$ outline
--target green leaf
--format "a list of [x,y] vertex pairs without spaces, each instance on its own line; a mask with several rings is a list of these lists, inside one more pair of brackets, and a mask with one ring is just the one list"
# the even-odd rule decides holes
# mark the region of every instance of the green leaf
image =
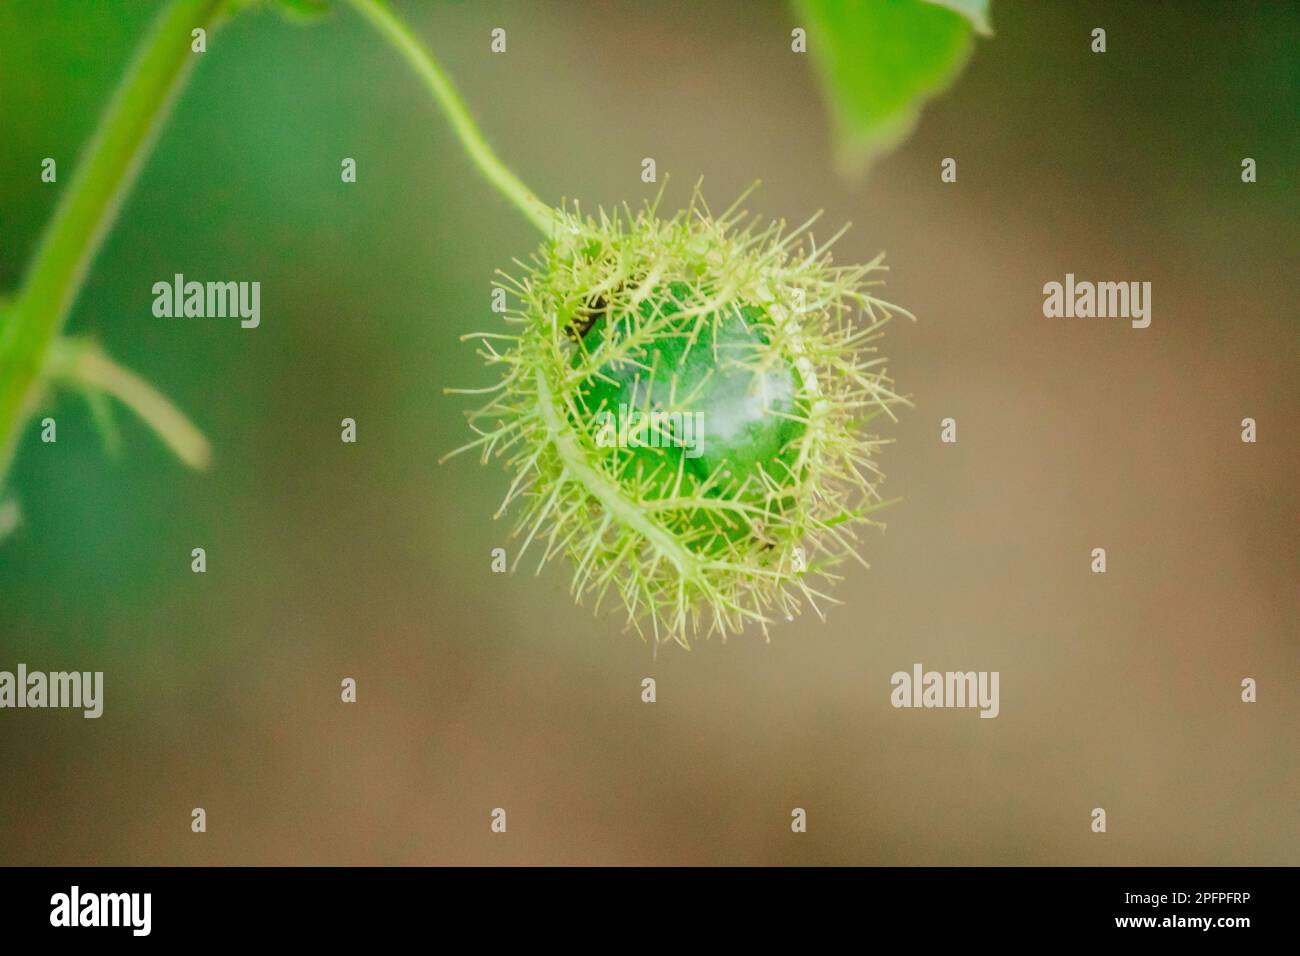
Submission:
[[988,19],[989,0],[929,0],[929,2],[951,9],[961,14],[969,21],[976,32],[987,37],[994,35]]
[[861,172],[874,160],[900,143],[914,130],[924,103],[950,87],[972,54],[974,30],[987,31],[987,0],[795,0],[796,9],[806,27],[809,52],[815,61],[834,119],[838,161],[845,172]]

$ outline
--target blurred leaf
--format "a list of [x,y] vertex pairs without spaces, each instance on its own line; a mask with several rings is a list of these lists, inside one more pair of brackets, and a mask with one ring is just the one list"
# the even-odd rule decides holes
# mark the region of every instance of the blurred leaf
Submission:
[[845,172],[861,172],[876,158],[899,144],[915,128],[923,103],[949,88],[969,58],[973,47],[973,29],[986,28],[987,0],[946,0],[942,3],[929,0],[794,0],[807,30],[809,51],[815,61],[835,120],[838,162]]
[[[21,513],[16,499],[6,497],[5,489],[0,487],[0,542],[12,533],[21,522]],[[0,294],[0,336],[6,329],[10,314],[8,308],[11,300],[8,296]]]
[[929,0],[929,2],[951,9],[961,14],[969,20],[976,32],[984,36],[992,36],[993,32],[988,19],[989,0]]

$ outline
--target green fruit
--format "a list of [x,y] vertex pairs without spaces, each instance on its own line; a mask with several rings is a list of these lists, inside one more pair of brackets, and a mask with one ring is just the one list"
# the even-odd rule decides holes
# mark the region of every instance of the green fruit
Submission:
[[866,431],[866,422],[902,403],[873,344],[896,309],[871,294],[880,263],[838,267],[812,236],[754,224],[735,211],[713,216],[699,199],[670,219],[645,211],[587,216],[559,209],[549,238],[515,277],[502,273],[497,284],[516,298],[501,331],[477,333],[481,354],[504,374],[469,420],[484,460],[501,459],[514,475],[500,512],[519,507],[520,551],[539,549],[541,564],[563,553],[573,561],[573,594],[624,604],[630,624],[657,642],[758,628],[829,601],[817,579],[835,579],[834,564],[857,554],[855,531],[882,505],[876,454],[884,440]]
[[[771,498],[770,484],[789,485],[804,427],[796,373],[789,360],[770,361],[770,321],[762,308],[732,304],[723,314],[681,315],[692,304],[689,286],[675,282],[637,307],[633,322],[598,316],[582,337],[578,360],[596,367],[577,389],[578,427],[605,429],[611,470],[623,481],[636,484],[644,498],[659,499],[694,494],[762,503]],[[764,532],[752,521],[730,515],[721,525],[711,512],[699,511],[694,524],[724,528],[731,541],[747,532],[761,536]],[[649,342],[633,346],[627,355],[601,364],[600,358],[655,321],[660,327]]]

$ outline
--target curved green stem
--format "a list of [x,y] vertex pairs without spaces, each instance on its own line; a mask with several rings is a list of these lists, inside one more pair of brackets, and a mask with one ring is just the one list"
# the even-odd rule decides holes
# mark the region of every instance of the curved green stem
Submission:
[[491,185],[510,201],[546,236],[551,236],[555,223],[554,213],[501,160],[491,149],[447,73],[401,19],[395,14],[384,0],[350,0],[352,6],[374,26],[403,56],[421,79],[450,122],[465,151]]
[[148,150],[196,55],[191,51],[192,29],[213,27],[229,0],[174,0],[160,13],[113,97],[79,166],[41,239],[20,293],[0,327],[0,485],[12,462],[20,433],[39,396],[48,355],[67,318],[85,277]]
[[119,365],[91,343],[59,339],[51,348],[45,374],[51,382],[79,387],[91,394],[105,394],[117,399],[149,425],[184,463],[195,469],[205,469],[211,460],[211,448],[203,434],[163,395],[140,377]]

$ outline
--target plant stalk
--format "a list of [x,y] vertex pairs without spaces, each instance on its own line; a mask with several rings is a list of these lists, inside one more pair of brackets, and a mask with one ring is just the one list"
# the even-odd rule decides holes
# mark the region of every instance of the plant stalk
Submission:
[[163,395],[143,379],[117,364],[94,345],[61,338],[52,345],[46,374],[51,382],[65,384],[85,390],[88,395],[101,394],[110,396],[131,410],[156,432],[180,460],[194,469],[205,469],[210,462],[211,448],[203,434]]
[[[49,352],[67,320],[85,278],[158,131],[196,56],[191,50],[193,28],[210,29],[219,19],[229,0],[173,0],[157,17],[116,91],[74,175],[40,241],[20,292],[0,329],[0,486],[4,483],[26,420],[39,400]],[[174,446],[171,435],[162,437]]]
[[350,0],[352,6],[366,19],[397,49],[420,78],[450,122],[465,151],[491,185],[504,197],[513,203],[545,236],[551,236],[556,223],[553,211],[534,194],[492,150],[447,73],[413,33],[407,24],[398,17],[384,0]]

